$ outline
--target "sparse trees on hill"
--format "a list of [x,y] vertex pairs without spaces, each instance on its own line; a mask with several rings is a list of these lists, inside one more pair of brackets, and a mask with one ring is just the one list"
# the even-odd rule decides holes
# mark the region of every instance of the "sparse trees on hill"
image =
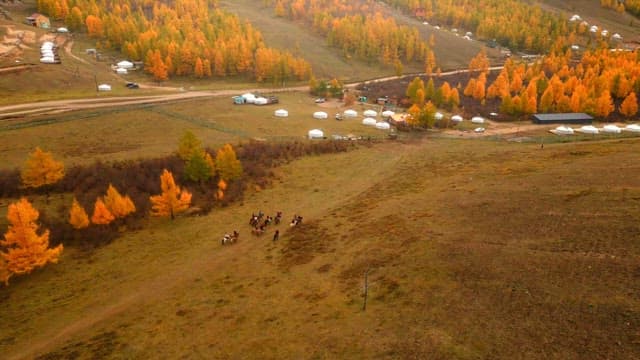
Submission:
[[36,268],[41,267],[50,262],[56,263],[63,249],[62,243],[54,248],[49,248],[49,231],[45,230],[38,234],[39,230],[39,226],[36,222],[39,216],[39,213],[26,198],[22,198],[17,202],[9,205],[7,216],[10,225],[8,229],[0,243],[4,250],[0,252],[3,262],[0,266],[0,278],[6,285],[11,276],[29,273]]

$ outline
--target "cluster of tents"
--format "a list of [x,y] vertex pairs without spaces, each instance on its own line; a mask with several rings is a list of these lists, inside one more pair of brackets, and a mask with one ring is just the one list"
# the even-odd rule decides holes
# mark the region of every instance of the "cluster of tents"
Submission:
[[117,63],[115,68],[115,72],[120,75],[127,75],[130,70],[134,69],[134,65],[131,61],[124,60]]
[[616,126],[618,125],[610,124],[601,128],[597,128],[591,125],[586,125],[576,129],[566,126],[559,126],[554,129],[549,131],[557,135],[572,135],[576,132],[586,134],[598,134],[602,133],[613,134],[619,134],[625,131],[625,132],[640,133],[640,125],[634,124],[627,125],[623,128]]
[[50,41],[45,41],[41,46],[41,55],[40,62],[46,64],[60,64],[61,62],[59,57],[57,53],[57,47],[54,43]]

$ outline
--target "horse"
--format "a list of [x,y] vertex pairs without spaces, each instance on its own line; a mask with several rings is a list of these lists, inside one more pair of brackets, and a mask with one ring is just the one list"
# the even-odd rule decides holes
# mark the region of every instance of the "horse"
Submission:
[[282,212],[280,211],[278,211],[275,217],[274,221],[276,225],[280,223],[281,221],[282,216]]
[[293,227],[298,225],[302,223],[302,216],[294,215],[294,216],[290,224],[290,227]]
[[221,243],[222,245],[231,244],[235,243],[238,239],[239,238],[239,234],[238,232],[234,230],[233,234],[230,234],[226,233],[223,237],[221,241]]

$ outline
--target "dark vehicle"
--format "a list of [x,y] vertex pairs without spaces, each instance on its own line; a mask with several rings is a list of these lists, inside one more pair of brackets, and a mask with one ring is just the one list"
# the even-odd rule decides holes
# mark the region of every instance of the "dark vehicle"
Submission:
[[139,84],[132,82],[127,82],[126,85],[127,88],[132,89],[139,89]]

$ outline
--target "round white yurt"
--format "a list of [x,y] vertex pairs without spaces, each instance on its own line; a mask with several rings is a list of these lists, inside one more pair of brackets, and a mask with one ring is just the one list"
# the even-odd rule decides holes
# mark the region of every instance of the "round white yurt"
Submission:
[[67,33],[70,31],[65,27],[60,27],[55,30],[59,33]]
[[256,105],[264,105],[268,104],[268,99],[267,99],[263,97],[256,97],[253,103]]
[[326,119],[328,118],[328,114],[326,112],[318,111],[319,112],[314,112],[313,117],[316,119]]
[[459,115],[455,115],[451,117],[451,121],[455,122],[456,123],[462,122],[463,121],[463,117]]
[[51,64],[55,63],[55,61],[54,57],[50,56],[44,56],[46,57],[41,57],[40,60],[41,63],[47,63]]
[[594,25],[592,26],[591,27],[589,31],[592,33],[597,33],[599,29],[598,26]]
[[54,54],[52,50],[42,50],[41,52],[41,56],[44,57],[54,57]]
[[102,84],[98,86],[98,90],[101,91],[111,91],[111,86],[107,84]]
[[576,131],[587,134],[598,134],[599,132],[599,130],[595,127],[591,125],[587,125],[583,126],[579,129]]
[[389,130],[390,128],[390,124],[386,122],[379,122],[375,124],[375,127],[378,129],[385,130]]
[[572,128],[564,126],[559,126],[555,129],[555,133],[559,135],[570,135],[574,134],[574,130]]
[[121,61],[116,64],[119,68],[128,69],[132,69],[134,66],[135,65],[131,62],[124,60],[122,61]]
[[610,133],[621,133],[622,129],[615,125],[605,125],[603,128],[603,132]]
[[632,132],[640,132],[640,125],[634,124],[630,124],[625,127],[624,130]]
[[362,119],[362,123],[363,125],[372,126],[376,126],[377,121],[374,119],[369,117]]
[[471,119],[472,124],[473,123],[479,124],[483,124],[485,121],[485,119],[479,116],[476,116]]
[[51,49],[56,45],[53,42],[47,41],[45,42],[41,45],[41,49],[45,49],[46,48]]
[[437,111],[434,115],[434,119],[438,121],[443,119],[444,117],[444,115],[442,113],[438,112]]
[[382,116],[386,118],[392,117],[394,114],[395,116],[395,112],[394,112],[390,110],[387,110],[382,112]]
[[344,111],[343,115],[348,118],[352,118],[357,117],[358,114],[357,111],[349,109]]
[[274,114],[277,117],[288,117],[288,111],[283,109],[279,109],[275,111]]
[[128,70],[124,68],[117,68],[116,71],[117,74],[122,75],[127,74],[128,72]]
[[246,93],[242,95],[242,97],[245,101],[245,103],[253,104],[255,102],[256,96],[250,93]]
[[365,110],[363,113],[364,116],[366,117],[370,117],[375,118],[377,116],[377,112],[373,110]]
[[308,132],[308,138],[311,139],[320,139],[324,138],[324,134],[322,130],[317,129],[313,129]]

